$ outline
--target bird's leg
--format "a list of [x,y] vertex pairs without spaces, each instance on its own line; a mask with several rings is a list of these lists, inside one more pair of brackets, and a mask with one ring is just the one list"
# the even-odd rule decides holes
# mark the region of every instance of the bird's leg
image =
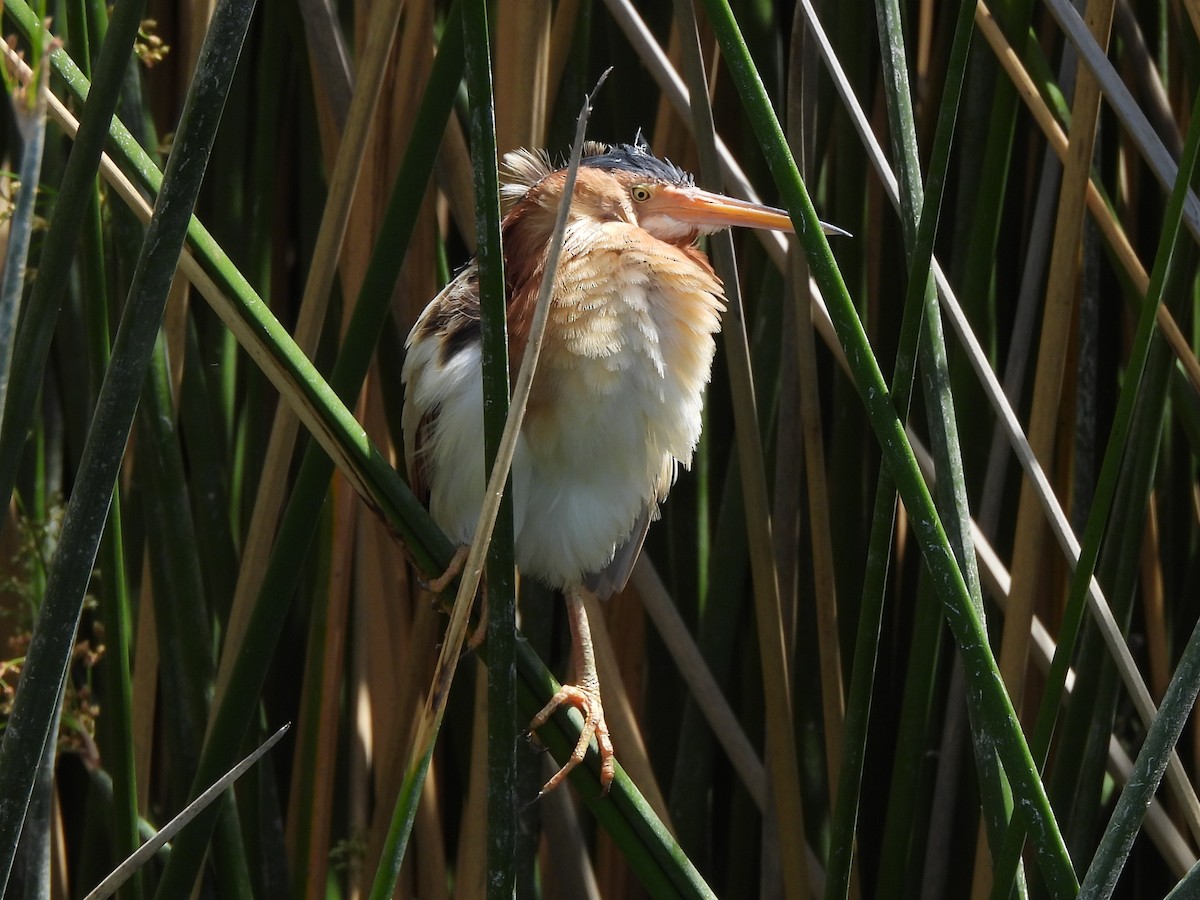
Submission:
[[453,580],[461,574],[469,553],[469,547],[461,544],[456,550],[451,560],[442,574],[428,582],[428,590],[432,593],[441,595]]
[[607,793],[615,774],[615,761],[613,747],[604,717],[594,651],[581,586],[575,585],[564,590],[573,642],[574,684],[564,685],[530,723],[530,731],[534,731],[546,722],[556,709],[564,704],[576,706],[583,715],[585,723],[573,752],[567,762],[542,788],[543,794],[555,789],[585,757],[592,735],[596,737],[601,761],[600,779],[603,793]]
[[485,641],[487,634],[488,610],[488,594],[486,580],[480,584],[479,615],[477,624],[468,636],[466,642],[470,650],[477,650]]
[[[469,554],[469,547],[461,545],[456,550],[451,560],[442,574],[428,582],[427,589],[433,594],[441,594],[462,571]],[[486,636],[487,616],[487,590],[486,583],[481,583],[480,588],[480,611],[478,623],[468,636],[466,642],[469,649],[476,650],[483,642]]]

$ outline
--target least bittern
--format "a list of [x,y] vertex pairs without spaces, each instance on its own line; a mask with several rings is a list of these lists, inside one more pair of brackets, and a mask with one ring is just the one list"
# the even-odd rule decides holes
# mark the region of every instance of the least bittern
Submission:
[[[516,560],[520,571],[564,592],[573,638],[574,682],[564,686],[530,724],[536,730],[560,705],[577,705],[586,722],[573,755],[542,790],[552,790],[584,757],[592,735],[597,738],[604,790],[613,779],[614,765],[582,593],[587,588],[604,598],[623,587],[679,465],[688,466],[701,431],[701,411],[724,307],[724,290],[706,255],[693,244],[701,236],[732,225],[788,231],[793,227],[786,212],[698,189],[689,174],[641,146],[589,144],[578,171],[543,346],[512,468]],[[469,264],[426,308],[409,335],[403,373],[406,389],[403,423],[406,457],[412,487],[450,538],[469,544],[479,518],[485,482],[483,443],[479,289],[476,268]],[[566,174],[544,154],[521,150],[504,156],[504,197],[511,205],[502,222],[510,358],[515,372],[523,356]]]

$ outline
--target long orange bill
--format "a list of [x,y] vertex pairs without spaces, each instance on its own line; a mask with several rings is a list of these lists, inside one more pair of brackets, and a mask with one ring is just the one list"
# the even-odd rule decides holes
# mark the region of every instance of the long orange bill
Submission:
[[[795,230],[787,211],[730,197],[696,188],[672,187],[662,189],[657,199],[659,208],[678,220],[713,227],[736,226],[758,228],[791,232]],[[822,229],[826,235],[851,236],[844,229],[821,222]]]

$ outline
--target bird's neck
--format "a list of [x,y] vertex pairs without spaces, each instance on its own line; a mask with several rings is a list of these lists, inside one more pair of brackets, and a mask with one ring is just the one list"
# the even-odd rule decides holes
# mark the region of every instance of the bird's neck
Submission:
[[514,377],[519,368],[529,337],[541,282],[546,266],[549,245],[553,230],[553,216],[537,204],[531,209],[515,208],[503,222],[503,237],[508,304],[508,340],[510,359],[510,370]]

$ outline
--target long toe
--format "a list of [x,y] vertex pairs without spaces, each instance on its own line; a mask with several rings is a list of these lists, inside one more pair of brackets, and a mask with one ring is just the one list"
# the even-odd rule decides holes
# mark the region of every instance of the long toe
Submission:
[[427,585],[429,591],[434,594],[442,594],[451,583],[461,574],[468,556],[469,548],[461,544],[456,550],[449,564],[441,575],[429,581]]
[[533,731],[543,726],[560,706],[567,705],[579,709],[584,719],[584,725],[570,758],[542,788],[542,795],[554,790],[586,756],[592,737],[595,736],[601,761],[600,777],[603,794],[607,794],[615,773],[615,757],[604,714],[599,690],[573,685],[564,685],[534,718],[529,729]]

